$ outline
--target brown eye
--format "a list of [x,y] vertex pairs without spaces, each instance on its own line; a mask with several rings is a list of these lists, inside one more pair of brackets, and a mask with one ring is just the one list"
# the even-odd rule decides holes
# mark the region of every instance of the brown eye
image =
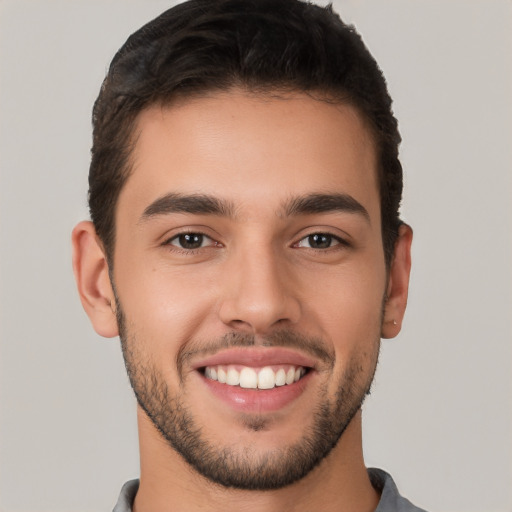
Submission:
[[300,240],[294,247],[300,247],[320,250],[324,249],[328,249],[343,243],[342,240],[328,233],[314,233]]
[[204,236],[200,234],[196,234],[183,234],[178,237],[178,241],[182,248],[189,249],[196,249],[202,246]]
[[308,241],[309,247],[317,249],[325,249],[331,247],[333,241],[331,236],[327,234],[317,233],[307,237]]
[[212,240],[208,237],[200,233],[182,233],[169,240],[168,244],[183,249],[188,250],[192,250],[201,248],[207,245],[212,245]]

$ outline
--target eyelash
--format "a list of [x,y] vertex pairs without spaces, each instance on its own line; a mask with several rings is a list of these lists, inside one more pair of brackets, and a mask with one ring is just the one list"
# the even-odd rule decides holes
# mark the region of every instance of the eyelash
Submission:
[[[177,234],[165,241],[162,245],[169,247],[170,250],[184,254],[193,254],[203,249],[210,247],[223,247],[223,245],[204,233],[197,231],[186,231]],[[331,233],[322,231],[318,231],[309,234],[303,237],[297,242],[292,245],[293,248],[302,248],[323,253],[330,251],[343,249],[352,246],[344,239]],[[202,237],[201,244],[207,239],[214,243],[212,243],[204,247],[190,248],[180,247],[171,243],[180,239],[180,237],[185,237],[187,236]],[[331,243],[328,247],[322,248],[306,247],[298,244],[307,240],[310,244],[312,237],[320,236],[328,238]],[[332,242],[336,242],[333,246]]]
[[[296,243],[292,246],[295,248],[302,247],[315,251],[326,252],[330,250],[335,250],[350,247],[350,245],[347,241],[340,237],[328,232],[319,231],[307,235],[302,238]],[[337,242],[333,245],[329,245],[329,247],[321,248],[308,247],[300,246],[301,242],[307,240],[311,245],[311,239],[320,236],[329,239],[329,242]]]
[[[209,236],[201,232],[197,231],[186,231],[177,234],[170,238],[165,241],[162,245],[170,247],[170,250],[186,254],[191,254],[196,252],[207,247],[222,247],[222,244],[214,240]],[[190,236],[202,237],[201,243],[203,243],[205,238],[209,240],[214,243],[212,243],[204,247],[190,248],[181,247],[173,244],[172,242],[180,239],[180,237]]]

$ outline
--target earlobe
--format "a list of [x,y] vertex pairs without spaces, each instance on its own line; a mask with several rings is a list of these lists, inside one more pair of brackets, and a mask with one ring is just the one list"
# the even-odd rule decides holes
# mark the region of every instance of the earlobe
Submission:
[[393,338],[400,332],[402,321],[404,316],[407,303],[410,272],[411,266],[411,246],[413,234],[411,227],[406,224],[402,224],[399,229],[399,234],[395,246],[394,253],[389,272],[387,293],[384,308],[384,315],[381,333],[381,338]]
[[101,243],[91,221],[82,221],[72,231],[73,269],[81,301],[84,308],[96,332],[105,337],[113,337],[118,335],[118,330],[115,309],[115,299],[109,276],[107,260]]

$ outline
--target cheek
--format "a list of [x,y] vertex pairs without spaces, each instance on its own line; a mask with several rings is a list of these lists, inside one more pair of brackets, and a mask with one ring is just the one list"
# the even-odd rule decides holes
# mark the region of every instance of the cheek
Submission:
[[311,328],[321,328],[320,336],[333,347],[336,355],[334,382],[344,378],[350,370],[357,373],[360,384],[364,383],[373,369],[378,355],[382,314],[382,304],[385,288],[386,275],[384,265],[377,259],[374,265],[368,265],[364,272],[340,268],[327,279],[316,279],[316,285],[311,291],[309,300],[303,302],[308,308],[307,315]]
[[194,273],[162,265],[157,268],[140,258],[137,263],[130,265],[131,271],[119,264],[115,277],[116,288],[126,318],[129,332],[137,337],[137,342],[147,347],[156,359],[174,357],[180,346],[188,340],[196,336],[198,329],[213,312],[214,299],[213,294],[215,287],[209,278],[199,272]]
[[321,325],[326,326],[331,333],[343,334],[369,332],[380,326],[380,322],[382,310],[382,302],[385,290],[385,267],[380,261],[375,261],[375,265],[369,265],[363,270],[341,266],[334,271],[325,274],[321,272],[309,277],[302,287],[305,291],[303,303],[312,313],[322,318]]

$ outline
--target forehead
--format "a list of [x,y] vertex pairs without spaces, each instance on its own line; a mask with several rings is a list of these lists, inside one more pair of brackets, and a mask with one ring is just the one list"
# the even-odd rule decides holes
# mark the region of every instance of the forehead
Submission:
[[299,93],[280,97],[262,96],[235,90],[177,102],[168,106],[155,105],[143,111],[138,117],[135,129],[135,143],[131,157],[132,171],[120,195],[117,219],[140,215],[148,205],[160,197],[169,193],[202,194],[218,197],[235,205],[240,212],[263,213],[275,212],[285,200],[311,193],[348,193],[364,205],[372,217],[380,217],[375,147],[370,130],[357,110],[350,105],[327,103]]

